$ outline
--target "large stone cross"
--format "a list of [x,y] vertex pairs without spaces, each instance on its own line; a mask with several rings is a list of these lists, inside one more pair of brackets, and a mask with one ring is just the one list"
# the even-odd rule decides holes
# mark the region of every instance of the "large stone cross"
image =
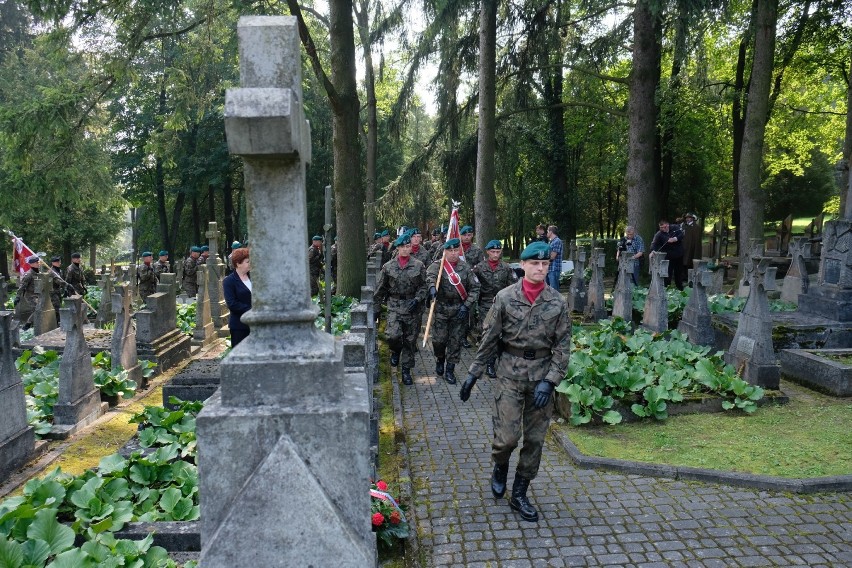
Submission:
[[214,259],[218,259],[218,239],[219,235],[216,222],[208,222],[208,230],[205,234],[208,240],[209,253]]

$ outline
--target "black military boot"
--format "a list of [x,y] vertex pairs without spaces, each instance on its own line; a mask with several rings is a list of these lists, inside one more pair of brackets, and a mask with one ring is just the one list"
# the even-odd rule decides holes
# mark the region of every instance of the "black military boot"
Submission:
[[446,366],[445,380],[450,384],[456,384],[457,380],[454,374],[455,363],[447,363]]
[[522,519],[531,522],[538,522],[538,514],[536,510],[529,501],[526,494],[531,480],[520,476],[516,472],[512,490],[512,496],[509,503],[511,508],[519,512]]
[[435,372],[438,377],[441,378],[444,376],[445,368],[445,363],[443,358],[437,358],[436,361]]
[[495,361],[494,359],[491,359],[487,361],[486,370],[486,375],[492,378],[496,378]]
[[391,351],[390,361],[390,365],[393,367],[397,367],[399,365],[400,357],[400,353],[396,351]]
[[413,380],[411,374],[410,369],[402,366],[402,381],[404,385],[413,385]]
[[504,464],[495,464],[494,467],[491,478],[491,490],[495,498],[500,499],[505,495],[509,463]]

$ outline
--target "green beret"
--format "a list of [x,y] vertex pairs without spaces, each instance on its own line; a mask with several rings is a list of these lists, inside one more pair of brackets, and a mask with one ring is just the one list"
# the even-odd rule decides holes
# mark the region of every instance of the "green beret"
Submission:
[[473,233],[474,231],[473,227],[468,225],[466,225],[461,228],[460,233],[461,234]]
[[387,229],[381,232],[381,237],[389,236],[389,232]]
[[232,245],[231,243],[231,248],[234,250],[238,248],[241,248],[242,244],[238,241],[233,241]]
[[144,251],[141,256],[144,258],[145,257],[151,257],[153,256],[152,252],[148,251]]
[[414,227],[408,230],[413,235],[417,234],[421,234],[421,231],[416,227]]
[[54,256],[51,258],[51,262],[59,262],[61,261],[61,257],[59,256]]
[[312,238],[312,241],[323,241],[323,240],[322,236],[318,235],[314,235]]
[[411,243],[411,233],[407,231],[401,235],[396,239],[394,244],[398,247],[401,246],[406,245]]
[[166,256],[169,254],[168,251],[164,250],[160,250],[158,254],[158,256]]
[[460,247],[461,243],[460,244],[460,239],[456,238],[453,238],[446,241],[443,246],[444,249],[451,249]]
[[196,246],[192,246],[190,250],[194,253],[198,253],[202,252],[200,247]]
[[486,250],[497,249],[502,249],[502,246],[500,241],[496,239],[495,239],[488,242],[485,247]]
[[433,235],[437,236],[441,234],[441,230],[442,229],[437,228],[433,229],[432,234]]
[[72,259],[77,258],[81,258],[81,253],[77,252],[73,252],[71,256]]
[[544,260],[549,260],[551,249],[549,244],[540,241],[536,241],[528,245],[522,252],[520,256],[520,260],[529,260],[533,259]]
[[27,258],[27,263],[30,264],[39,264],[39,256],[37,255],[33,255]]
[[375,232],[374,235],[374,239],[378,239],[382,236],[380,232]]
[[209,246],[205,245],[201,247],[201,252],[208,252],[209,250]]

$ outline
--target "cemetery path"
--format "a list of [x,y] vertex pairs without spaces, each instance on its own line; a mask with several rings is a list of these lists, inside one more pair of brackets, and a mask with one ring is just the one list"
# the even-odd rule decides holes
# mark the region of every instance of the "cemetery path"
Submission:
[[[434,359],[428,347],[418,354],[413,387],[400,386],[413,487],[414,508],[423,552],[429,566],[504,567],[561,566],[682,567],[822,566],[827,567],[852,566],[852,498],[847,494],[797,495],[709,484],[578,469],[550,436],[547,442],[539,475],[532,483],[529,496],[541,515],[538,524],[524,522],[508,507],[508,499],[494,500],[489,487],[492,389],[487,376],[478,381],[470,400],[463,404],[458,397],[459,385],[450,385],[434,376]],[[463,349],[462,362],[456,368],[461,383],[475,351]],[[517,459],[517,450],[510,466],[509,488]]]

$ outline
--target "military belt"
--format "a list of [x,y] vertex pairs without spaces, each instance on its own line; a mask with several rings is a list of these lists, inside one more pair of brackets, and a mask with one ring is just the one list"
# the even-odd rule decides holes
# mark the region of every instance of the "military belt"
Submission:
[[502,347],[502,351],[524,359],[531,360],[540,359],[551,356],[552,352],[551,349],[545,348],[533,350],[527,350],[519,349],[503,344]]
[[391,298],[397,300],[406,300],[415,299],[417,295],[390,295]]

